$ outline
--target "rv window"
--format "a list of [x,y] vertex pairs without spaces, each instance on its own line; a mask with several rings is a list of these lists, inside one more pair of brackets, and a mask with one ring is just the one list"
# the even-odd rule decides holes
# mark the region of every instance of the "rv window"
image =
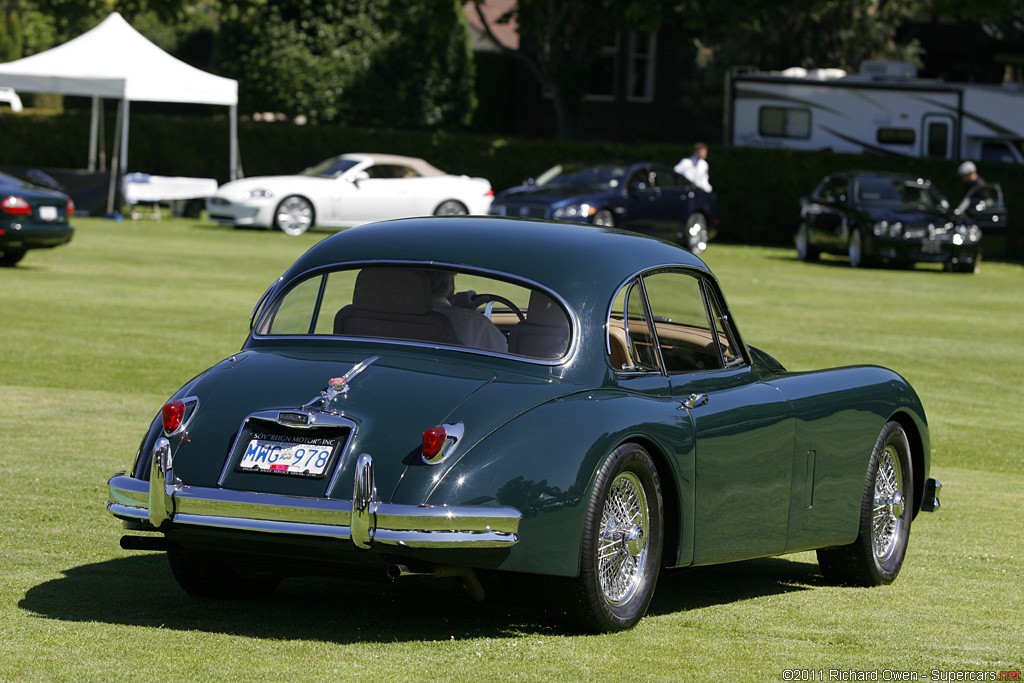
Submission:
[[1006,142],[1000,141],[986,141],[982,143],[981,152],[981,159],[985,161],[995,161],[1013,163],[1018,160],[1013,154],[1012,150]]
[[811,131],[811,115],[809,109],[798,109],[769,106],[759,108],[759,136],[768,137],[809,138]]
[[879,144],[900,145],[913,145],[916,140],[915,130],[907,128],[878,128],[876,140]]

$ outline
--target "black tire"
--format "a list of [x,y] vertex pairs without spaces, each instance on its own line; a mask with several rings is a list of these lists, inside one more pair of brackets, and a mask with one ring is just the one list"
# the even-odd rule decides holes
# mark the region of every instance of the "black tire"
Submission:
[[168,558],[173,575],[180,587],[189,594],[201,598],[224,599],[240,599],[264,596],[273,593],[281,581],[280,577],[272,576],[243,574],[233,567],[206,554],[174,548],[168,551]]
[[874,586],[891,583],[900,572],[906,553],[914,507],[913,492],[913,477],[909,441],[903,428],[896,422],[890,421],[885,425],[876,442],[871,456],[861,505],[859,533],[855,541],[848,546],[818,550],[817,555],[820,567],[826,579],[843,585]]
[[592,223],[595,225],[609,227],[615,227],[615,221],[614,216],[610,210],[606,209],[600,209],[594,216]]
[[706,217],[701,213],[697,212],[690,215],[687,222],[683,235],[683,246],[688,249],[691,253],[699,255],[707,249],[709,238],[709,234]]
[[0,252],[0,267],[14,267],[25,255],[27,250],[20,248],[8,248]]
[[468,209],[464,204],[456,200],[445,200],[438,205],[434,212],[434,215],[439,216],[457,216],[468,215]]
[[291,195],[284,198],[275,209],[274,218],[274,227],[289,235],[295,236],[302,235],[315,225],[315,212],[310,200],[297,195]]
[[810,236],[808,227],[802,223],[799,227],[795,240],[795,244],[798,260],[806,262],[812,262],[819,260],[819,250],[812,245],[810,241]]
[[[631,443],[615,448],[598,472],[593,492],[586,511],[582,542],[580,575],[571,581],[567,597],[570,614],[578,627],[589,632],[611,632],[631,628],[644,616],[654,592],[660,568],[663,543],[663,508],[660,482],[652,459],[643,447]],[[621,518],[624,514],[630,517],[624,524]]]

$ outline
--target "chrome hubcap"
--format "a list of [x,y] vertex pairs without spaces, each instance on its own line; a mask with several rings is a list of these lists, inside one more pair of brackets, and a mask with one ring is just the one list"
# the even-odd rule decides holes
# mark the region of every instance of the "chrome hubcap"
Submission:
[[285,201],[280,207],[277,218],[278,224],[284,232],[291,234],[305,232],[310,226],[312,222],[312,210],[310,205],[304,200],[297,198],[292,198]]
[[875,480],[873,518],[873,543],[875,557],[881,561],[888,560],[897,549],[904,522],[903,518],[905,505],[903,474],[899,462],[899,455],[893,446],[887,445],[881,453]]
[[622,473],[615,478],[609,491],[602,513],[597,554],[597,565],[601,592],[610,604],[621,604],[631,599],[642,583],[648,555],[648,538],[649,510],[646,494],[638,478],[633,473]]

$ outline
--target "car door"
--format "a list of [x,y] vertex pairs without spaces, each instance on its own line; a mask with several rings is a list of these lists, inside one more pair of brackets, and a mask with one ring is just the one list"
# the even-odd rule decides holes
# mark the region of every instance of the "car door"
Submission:
[[637,165],[630,168],[625,175],[624,188],[626,195],[625,210],[619,217],[619,226],[634,231],[653,235],[658,233],[658,218],[660,190],[657,186],[654,172],[648,165]]
[[339,221],[346,225],[354,225],[372,221],[409,216],[413,215],[414,196],[416,173],[409,168],[399,164],[374,164],[346,175],[339,182],[349,183],[349,187],[343,188],[343,195],[339,208]]
[[695,436],[694,487],[692,564],[705,564],[781,553],[786,547],[792,478],[795,421],[791,406],[778,389],[760,381],[753,371],[714,280],[700,273],[683,269],[667,269],[649,273],[641,279],[656,332],[655,357],[668,376],[671,394],[691,420]]
[[822,181],[802,208],[801,217],[812,236],[812,240],[819,248],[844,250],[849,237],[848,206],[852,198],[849,176],[831,176]]

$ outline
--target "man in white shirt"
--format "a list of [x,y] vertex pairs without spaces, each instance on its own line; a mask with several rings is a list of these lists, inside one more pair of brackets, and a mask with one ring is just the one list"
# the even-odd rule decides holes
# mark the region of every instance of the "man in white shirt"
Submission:
[[696,142],[693,147],[693,155],[682,159],[673,169],[687,179],[698,188],[706,192],[712,192],[712,187],[709,181],[709,165],[707,161],[708,147],[704,142]]

